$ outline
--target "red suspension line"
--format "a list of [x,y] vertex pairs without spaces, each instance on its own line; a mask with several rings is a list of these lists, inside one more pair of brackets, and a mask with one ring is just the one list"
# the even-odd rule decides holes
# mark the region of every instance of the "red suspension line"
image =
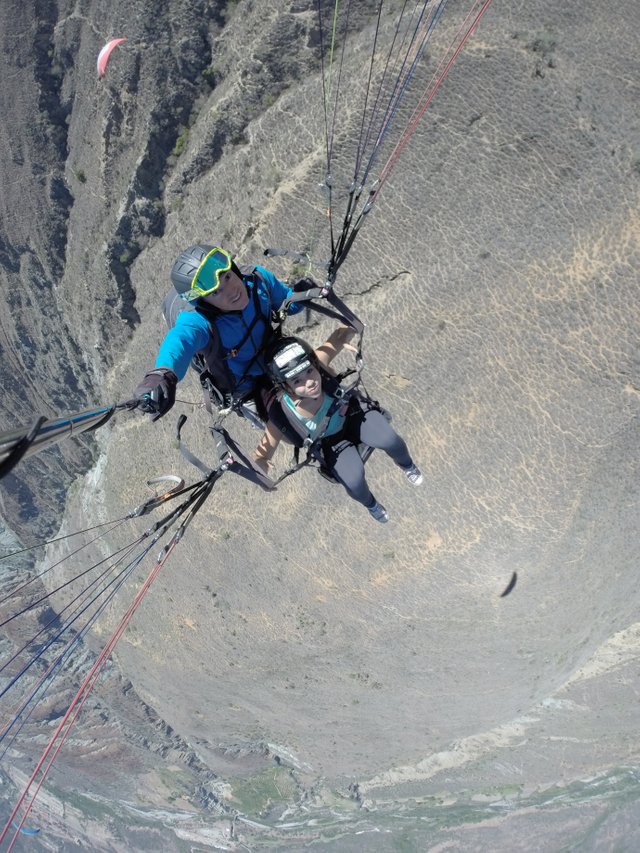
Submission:
[[79,688],[64,716],[50,740],[26,785],[22,794],[8,819],[0,836],[0,844],[3,841],[19,810],[27,796],[36,776],[54,747],[56,741],[75,709],[73,716],[52,755],[30,801],[26,807],[25,811],[8,848],[7,853],[12,850],[22,827],[32,807],[42,785],[54,761],[92,689],[105,664],[149,588],[178,541],[175,537],[169,544],[161,560],[155,564],[113,633]]
[[[400,154],[456,59],[492,0],[484,0],[480,9],[457,45],[453,53],[445,64],[446,57],[458,39],[477,6],[480,0],[475,0],[463,23],[433,75],[423,94],[420,105],[415,108],[405,131],[395,146],[381,171],[378,186],[374,195],[374,200],[397,160]],[[444,69],[440,70],[444,64]]]

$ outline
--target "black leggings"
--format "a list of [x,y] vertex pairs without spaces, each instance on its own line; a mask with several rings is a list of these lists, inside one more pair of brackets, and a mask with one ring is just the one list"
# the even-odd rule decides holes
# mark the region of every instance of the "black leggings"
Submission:
[[365,467],[359,454],[357,445],[360,441],[373,448],[384,450],[396,464],[403,468],[409,468],[413,463],[405,442],[396,432],[380,411],[373,409],[348,417],[344,440],[332,445],[325,444],[323,452],[327,465],[333,476],[341,483],[352,498],[367,507],[371,506],[375,499],[369,488],[365,478]]

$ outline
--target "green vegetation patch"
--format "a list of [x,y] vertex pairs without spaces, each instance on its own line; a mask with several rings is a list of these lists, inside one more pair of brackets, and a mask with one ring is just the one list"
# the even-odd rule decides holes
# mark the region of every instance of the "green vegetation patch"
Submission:
[[189,129],[187,126],[179,135],[173,148],[171,154],[176,157],[179,157],[184,151],[186,147],[189,135]]
[[248,779],[241,780],[236,783],[231,782],[233,799],[238,803],[238,809],[249,816],[262,816],[277,804],[285,804],[291,801],[297,795],[297,786],[288,769],[277,766]]
[[85,818],[103,822],[108,818],[117,820],[120,816],[117,810],[112,807],[105,802],[85,795],[77,791],[64,791],[55,787],[48,785],[47,788],[52,795],[57,799],[71,807],[77,809]]
[[193,786],[189,774],[182,770],[164,767],[159,769],[159,775],[162,782],[168,791],[167,802],[172,803],[178,799],[190,799],[193,790]]

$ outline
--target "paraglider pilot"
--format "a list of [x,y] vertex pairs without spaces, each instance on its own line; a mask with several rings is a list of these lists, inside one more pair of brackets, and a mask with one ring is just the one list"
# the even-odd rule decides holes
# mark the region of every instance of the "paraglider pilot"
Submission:
[[[192,360],[201,375],[201,381],[205,375],[214,387],[217,403],[228,408],[255,396],[258,383],[265,372],[262,351],[273,336],[272,323],[278,310],[292,291],[265,268],[257,266],[241,271],[227,250],[212,245],[198,244],[188,248],[179,255],[171,270],[172,290],[165,300],[165,306],[171,299],[187,310],[179,310],[159,349],[154,369],[148,372],[134,391],[138,409],[155,415],[155,420],[168,412],[175,402],[176,385],[185,375]],[[303,310],[301,303],[289,307],[290,314]]]

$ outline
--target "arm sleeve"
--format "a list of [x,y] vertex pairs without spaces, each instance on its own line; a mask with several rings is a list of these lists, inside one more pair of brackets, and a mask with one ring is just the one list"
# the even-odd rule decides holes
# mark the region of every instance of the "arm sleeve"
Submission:
[[[291,294],[292,290],[283,283],[271,272],[263,267],[257,266],[256,268],[266,283],[270,293],[273,309],[278,310],[282,304]],[[288,314],[292,315],[301,312],[304,307],[304,303],[294,303],[289,307]]]
[[207,321],[197,313],[189,311],[179,313],[175,326],[169,330],[160,347],[155,365],[156,368],[163,367],[172,370],[180,380],[184,378],[193,357],[200,350],[205,348],[209,340],[209,329]]

